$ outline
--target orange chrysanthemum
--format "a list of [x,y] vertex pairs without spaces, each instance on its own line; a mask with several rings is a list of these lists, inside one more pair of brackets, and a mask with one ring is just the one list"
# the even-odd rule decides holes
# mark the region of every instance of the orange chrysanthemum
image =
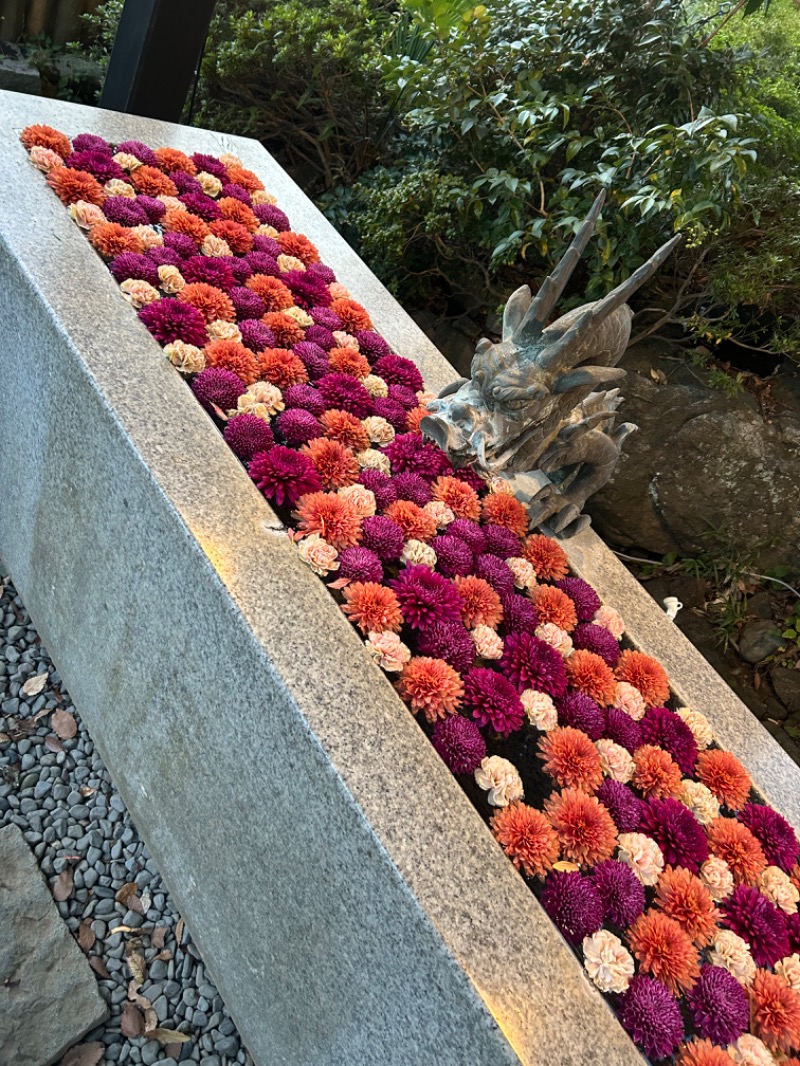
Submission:
[[64,134],[48,125],[40,124],[34,124],[25,128],[20,135],[20,139],[23,145],[28,151],[35,146],[43,147],[55,152],[63,158],[66,158],[72,154],[72,147],[69,138]]
[[422,406],[418,406],[407,412],[406,419],[406,431],[412,433],[419,433],[421,420],[428,415],[428,411],[426,407]]
[[696,1038],[681,1048],[676,1059],[676,1066],[732,1066],[733,1060],[727,1050],[713,1044],[710,1040]]
[[433,499],[442,502],[452,510],[456,518],[475,521],[480,517],[481,507],[480,499],[474,489],[465,482],[450,476],[439,476],[432,486],[432,493]]
[[760,843],[747,827],[735,819],[718,816],[707,827],[709,846],[713,854],[727,863],[736,881],[756,886],[768,863]]
[[361,379],[367,377],[371,371],[370,363],[360,352],[353,348],[347,347],[331,348],[328,354],[331,370]]
[[463,687],[459,674],[447,663],[442,659],[427,657],[414,657],[404,666],[401,677],[396,686],[399,693],[410,705],[414,714],[421,710],[429,722],[433,722],[457,711],[463,696]]
[[264,189],[263,183],[252,171],[240,166],[234,164],[228,167],[228,178],[230,183],[239,185],[251,192]]
[[320,418],[326,437],[331,440],[337,441],[357,454],[371,447],[368,433],[359,419],[349,412],[336,409],[331,409],[324,412]]
[[266,348],[257,355],[260,374],[263,380],[270,382],[283,390],[294,384],[305,384],[308,380],[307,371],[301,359],[291,351],[283,348]]
[[172,208],[167,210],[161,221],[162,228],[167,232],[181,233],[192,238],[198,245],[211,232],[208,225],[199,217],[188,212]]
[[632,952],[639,961],[641,971],[649,974],[660,981],[676,995],[691,988],[699,975],[698,953],[690,938],[678,923],[657,910],[652,909],[638,917],[629,930],[627,939]]
[[385,514],[399,525],[406,540],[413,539],[428,542],[436,536],[437,529],[434,517],[414,503],[406,500],[397,500],[386,509]]
[[530,520],[529,514],[524,506],[516,497],[504,493],[488,494],[482,501],[482,514],[484,522],[498,525],[521,537],[527,532]]
[[503,619],[503,608],[499,595],[488,582],[475,576],[455,577],[455,584],[463,602],[461,611],[463,624],[469,629],[482,625],[495,629]]
[[70,204],[83,200],[98,206],[102,205],[105,198],[105,194],[100,184],[94,176],[84,171],[55,166],[47,175],[46,181],[63,203]]
[[682,786],[682,777],[680,768],[669,753],[654,745],[642,745],[634,754],[635,771],[632,781],[633,785],[642,792],[645,798],[661,799],[667,797],[675,797],[680,793]]
[[277,278],[267,275],[257,273],[248,278],[244,285],[257,294],[265,303],[267,312],[272,312],[284,310],[294,305],[294,297],[286,285]]
[[233,303],[224,291],[212,285],[202,282],[197,282],[186,285],[179,294],[179,298],[182,302],[190,304],[199,310],[207,324],[219,319],[230,322],[235,321],[236,315]]
[[260,225],[258,218],[250,207],[234,197],[222,197],[217,202],[222,218],[243,225],[249,232],[254,233]]
[[774,1052],[784,1052],[800,1049],[800,995],[780,977],[763,969],[758,969],[750,987],[751,1031],[758,1037]]
[[235,254],[244,255],[250,252],[253,247],[253,236],[247,228],[241,224],[228,219],[216,219],[209,224],[209,228],[212,234],[227,242],[229,247]]
[[700,753],[697,760],[696,771],[699,781],[707,787],[719,802],[724,804],[734,811],[740,810],[747,801],[752,784],[751,778],[742,764],[729,752],[717,749],[710,749]]
[[389,631],[396,633],[401,629],[403,621],[399,603],[393,591],[378,583],[372,582],[353,582],[342,590],[346,602],[342,607],[344,614],[364,633]]
[[321,436],[312,440],[300,450],[312,460],[325,490],[332,490],[353,485],[358,479],[359,471],[358,463],[352,451],[339,442]]
[[540,585],[532,590],[531,596],[537,611],[537,615],[540,623],[552,623],[570,633],[577,625],[578,621],[574,602],[567,594],[560,589],[553,586]]
[[[353,299],[343,298],[332,301],[331,308],[342,321],[344,329],[350,332],[372,329],[372,323],[369,315],[365,308]],[[291,254],[297,254],[300,259],[304,258],[296,252]],[[289,235],[281,234],[279,238]]]
[[616,684],[613,673],[600,656],[586,650],[576,650],[564,662],[570,685],[587,695],[602,706],[610,706],[615,698]]
[[515,866],[529,877],[544,877],[558,858],[560,850],[558,838],[549,821],[543,813],[521,802],[516,802],[498,810],[489,822],[495,837]]
[[595,797],[574,789],[566,789],[560,793],[553,793],[545,803],[545,810],[559,840],[563,857],[584,866],[592,866],[613,856],[617,841],[617,830],[609,812]]
[[196,175],[197,171],[197,167],[189,156],[179,150],[167,147],[155,149],[155,155],[161,168],[168,173],[176,171],[181,171],[192,176]]
[[354,507],[346,500],[332,493],[315,492],[307,494],[300,499],[295,514],[299,521],[299,529],[307,534],[317,533],[329,544],[339,550],[357,545],[362,537],[362,522]]
[[[284,253],[300,259],[306,266],[320,261],[319,253],[315,246],[305,235],[287,231],[279,233],[276,238]],[[344,317],[339,315],[346,330],[351,330],[351,326],[346,321]],[[353,327],[357,329],[371,329],[370,325]],[[331,309],[340,314],[334,303]]]
[[269,312],[262,317],[261,321],[271,329],[279,345],[288,348],[303,340],[305,332],[298,322],[290,316],[280,312]]
[[616,669],[617,679],[633,685],[640,693],[647,704],[653,706],[662,705],[668,700],[670,692],[668,678],[665,671],[657,661],[644,653],[632,650],[625,650],[620,656]]
[[89,233],[90,241],[100,255],[109,260],[124,252],[137,252],[142,250],[142,242],[132,230],[117,223],[109,222],[103,222],[93,226]]
[[161,195],[178,196],[178,190],[174,182],[166,175],[154,167],[143,165],[134,169],[129,176],[130,182],[139,193],[154,197]]
[[600,755],[589,737],[583,731],[570,727],[558,727],[545,734],[539,742],[539,756],[544,762],[543,768],[556,782],[560,788],[573,788],[588,793],[594,793],[602,782],[603,776]]
[[242,344],[233,340],[215,340],[206,345],[204,351],[208,365],[229,370],[236,374],[245,385],[253,384],[260,378],[260,370],[258,361],[253,352]]
[[553,539],[540,534],[532,534],[526,540],[522,549],[522,554],[533,566],[540,580],[558,581],[568,575],[568,559],[562,547]]
[[716,930],[718,914],[709,891],[699,878],[683,867],[667,867],[660,876],[657,884],[655,904],[669,917],[678,922],[690,938],[699,948],[709,943]]

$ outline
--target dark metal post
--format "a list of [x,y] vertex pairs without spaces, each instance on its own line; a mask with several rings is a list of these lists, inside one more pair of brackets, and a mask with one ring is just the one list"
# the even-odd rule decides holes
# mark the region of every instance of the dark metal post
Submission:
[[179,123],[186,98],[199,64],[216,0],[125,0],[124,6],[100,100],[100,107]]

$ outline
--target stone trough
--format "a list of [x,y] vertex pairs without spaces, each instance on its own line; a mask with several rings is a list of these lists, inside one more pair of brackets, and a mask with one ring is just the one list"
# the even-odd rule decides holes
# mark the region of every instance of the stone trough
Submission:
[[[234,152],[265,181],[298,230],[309,235],[394,348],[417,361],[431,389],[438,390],[456,376],[449,365],[274,160],[254,141],[8,93],[0,93],[0,317],[3,339],[0,382],[6,413],[0,424],[0,553],[168,884],[253,1057],[259,1064],[523,1064],[641,1063],[641,1057],[572,954],[315,575],[300,563],[280,524],[119,291],[111,275],[28,160],[17,138],[23,126],[44,121],[72,135],[90,130],[116,142],[132,138],[189,151]],[[572,564],[625,619],[630,640],[663,662],[678,696],[710,717],[720,744],[742,758],[765,797],[800,826],[800,772],[591,531],[566,544]]]

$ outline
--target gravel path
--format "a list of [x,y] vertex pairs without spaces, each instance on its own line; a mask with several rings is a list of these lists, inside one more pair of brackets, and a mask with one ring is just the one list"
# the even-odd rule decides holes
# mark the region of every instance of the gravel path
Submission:
[[[104,1063],[200,1062],[203,1066],[250,1066],[253,1060],[241,1045],[237,1032],[165,888],[159,874],[35,630],[14,587],[0,569],[0,724],[0,827],[10,822],[21,828],[51,887],[67,888],[72,875],[72,892],[57,907],[89,958],[111,1012],[107,1022],[84,1039],[105,1045]],[[124,1037],[121,1030],[123,1008],[128,1001],[126,1029],[143,1018],[147,1007],[140,1000],[137,1013],[129,997],[132,954],[143,956],[146,973],[138,991],[152,1006],[159,1027],[177,1030],[191,1037],[187,1043],[164,1046],[152,1039]],[[21,692],[26,681],[46,673],[49,677],[38,695]],[[115,898],[124,885],[132,885],[127,903]],[[74,737],[59,740],[72,730],[72,721],[77,728]]]

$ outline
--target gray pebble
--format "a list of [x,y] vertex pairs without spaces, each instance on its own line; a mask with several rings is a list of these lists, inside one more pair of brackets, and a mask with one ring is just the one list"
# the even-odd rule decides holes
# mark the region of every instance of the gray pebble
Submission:
[[163,980],[167,975],[167,966],[165,961],[161,960],[156,960],[150,965],[149,972],[149,976],[154,980]]
[[198,995],[196,990],[191,986],[184,989],[182,996],[182,1002],[186,1005],[192,1008],[196,1006],[198,999]]
[[141,1061],[147,1066],[153,1066],[156,1062],[161,1051],[161,1046],[158,1041],[148,1041],[141,1049]]
[[233,1036],[226,1036],[215,1042],[214,1047],[215,1051],[221,1055],[236,1055],[239,1049],[239,1040]]
[[162,994],[153,1003],[153,1008],[159,1021],[160,1022],[164,1022],[168,1016],[169,1006],[166,996]]
[[192,1017],[192,1024],[195,1029],[205,1029],[208,1024],[208,1014],[200,1010],[194,1010]]

